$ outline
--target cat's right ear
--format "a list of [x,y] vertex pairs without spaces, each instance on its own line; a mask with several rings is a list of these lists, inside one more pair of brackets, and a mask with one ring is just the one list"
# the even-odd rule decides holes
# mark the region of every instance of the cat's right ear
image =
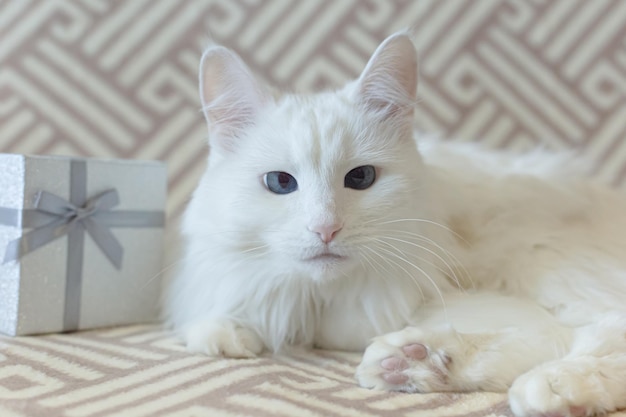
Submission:
[[211,147],[216,150],[231,151],[235,148],[237,139],[245,128],[254,123],[260,110],[270,99],[270,95],[255,79],[245,64],[235,53],[224,47],[215,46],[206,50],[201,59],[199,75],[200,97],[203,111],[208,125]]
[[360,77],[358,81],[359,91],[359,100],[366,108],[377,112],[386,117],[400,117],[410,121],[412,117],[416,100],[418,71],[417,66],[417,51],[407,32],[399,32],[390,36],[377,48]]

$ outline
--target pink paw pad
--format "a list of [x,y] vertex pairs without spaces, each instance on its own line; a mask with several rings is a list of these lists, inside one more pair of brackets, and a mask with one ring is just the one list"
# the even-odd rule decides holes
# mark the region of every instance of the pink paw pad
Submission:
[[382,373],[382,378],[388,383],[394,385],[400,385],[404,384],[408,381],[409,377],[405,375],[401,372],[409,367],[408,362],[401,358],[394,357],[390,357],[381,361],[381,366],[386,372]]
[[428,355],[428,350],[424,345],[420,344],[413,344],[409,345],[405,345],[402,349],[405,355],[409,358],[415,360],[421,360],[425,359]]
[[400,358],[394,357],[385,358],[381,363],[382,368],[389,371],[401,371],[407,369],[409,366],[406,360]]
[[[406,359],[397,357],[390,357],[381,361],[381,366],[385,371],[382,376],[385,381],[393,385],[401,385],[406,383],[410,378],[401,372],[409,368],[409,364]],[[402,348],[402,351],[407,358],[413,360],[424,360],[428,355],[427,349],[423,344],[415,344],[407,345]]]

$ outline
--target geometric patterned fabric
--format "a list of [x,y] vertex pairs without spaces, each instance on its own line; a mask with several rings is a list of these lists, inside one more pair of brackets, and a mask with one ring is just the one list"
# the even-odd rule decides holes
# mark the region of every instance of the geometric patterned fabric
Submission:
[[172,1],[168,0],[56,1],[0,1],[0,152],[74,155],[162,160],[168,163],[170,192],[168,211],[173,217],[181,212],[205,165],[206,131],[197,96],[197,65],[202,50],[211,40],[235,49],[261,78],[281,88],[304,91],[336,86],[358,75],[374,48],[389,34],[401,28],[412,28],[420,59],[419,109],[416,122],[419,129],[447,139],[481,141],[490,147],[524,149],[538,146],[578,150],[596,163],[599,178],[620,186],[626,181],[626,1],[537,0],[531,1],[509,0],[322,0],[318,1],[258,0]]
[[503,394],[482,393],[469,395],[449,394],[415,395],[374,391],[360,388],[355,384],[354,371],[360,355],[322,351],[296,353],[288,357],[249,359],[213,359],[202,355],[186,353],[180,342],[154,326],[133,326],[107,330],[91,331],[68,335],[10,338],[0,337],[0,417],[233,417],[237,416],[282,417],[383,417],[410,416],[417,417],[450,416],[465,417],[480,415],[511,416]]

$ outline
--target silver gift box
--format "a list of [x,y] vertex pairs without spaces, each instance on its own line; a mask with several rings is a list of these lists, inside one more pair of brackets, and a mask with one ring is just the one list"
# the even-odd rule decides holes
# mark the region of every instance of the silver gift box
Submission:
[[153,321],[157,318],[162,266],[164,209],[166,200],[166,170],[163,163],[152,161],[134,161],[0,154],[0,332],[11,335],[23,335],[66,331]]

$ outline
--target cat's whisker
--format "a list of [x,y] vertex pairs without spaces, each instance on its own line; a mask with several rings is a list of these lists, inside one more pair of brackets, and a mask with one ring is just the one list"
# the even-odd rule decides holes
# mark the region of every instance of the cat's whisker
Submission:
[[[443,274],[453,279],[459,289],[463,290],[463,287],[457,275],[451,265],[446,262],[443,258],[433,251],[421,245],[401,239],[394,238],[389,236],[383,236],[376,239],[378,241],[393,248],[405,256],[414,256],[419,260],[428,264],[436,269]],[[406,252],[383,240],[387,239],[410,245],[425,251],[431,254],[441,261],[448,270],[447,272],[433,262],[414,253]]]
[[269,244],[266,244],[262,245],[245,250],[239,253],[244,254],[248,253],[262,249],[264,249],[270,247],[270,245]]
[[[399,269],[407,275],[418,290],[420,294],[420,297],[423,303],[427,303],[427,298],[417,277],[397,262],[387,256],[384,256],[379,253],[376,254],[391,266],[395,270]],[[377,249],[384,252],[389,252],[384,250],[377,245]]]
[[[456,269],[453,264],[462,269],[464,279],[468,280],[473,285],[473,281],[468,271],[458,260],[451,252],[441,247],[438,248],[448,260],[444,259],[439,253],[417,243],[411,242],[405,239],[396,238],[389,236],[384,236],[384,238],[416,247],[429,253],[442,263],[446,267],[448,272],[445,271],[436,266],[442,273],[451,277],[456,283],[459,289],[464,290],[464,286],[461,282]],[[432,244],[434,242],[430,242],[425,238],[421,236],[415,236],[415,238],[422,242]]]
[[[393,276],[397,271],[399,269],[403,270],[415,285],[419,292],[422,300],[424,303],[425,298],[424,294],[417,280],[403,267],[395,262],[390,262],[390,260],[378,253],[375,249],[368,247],[365,248],[373,255],[368,255],[363,252],[363,255],[371,266],[373,271],[377,273],[388,286],[393,282],[387,275],[389,274]],[[378,258],[385,262],[388,266],[387,268],[375,259]],[[369,259],[375,262],[379,266],[378,268],[373,265]]]
[[[458,281],[458,277],[455,270],[450,266],[453,265],[458,266],[463,274],[463,278],[470,283],[471,287],[475,289],[474,281],[468,270],[462,262],[450,251],[438,244],[433,240],[423,235],[405,230],[391,229],[380,229],[376,227],[377,231],[382,232],[407,235],[433,246],[435,248],[444,256],[449,260],[447,261],[440,259],[450,270],[451,274],[456,275],[456,280]],[[424,220],[422,219],[398,219],[391,221],[383,221],[382,218],[373,219],[362,223],[365,225],[373,223],[377,223],[375,226],[410,220]],[[445,227],[445,226],[438,224],[440,226]]]
[[412,262],[401,256],[391,251],[381,247],[378,248],[384,251],[390,255],[406,263],[414,268],[422,274],[431,284],[437,293],[442,303],[442,307],[445,312],[446,310],[446,304],[444,299],[443,294],[433,278],[422,268]]
[[[376,259],[372,257],[367,255],[368,254],[360,250],[360,252],[375,272],[380,273],[380,277],[381,275],[387,284],[389,281],[387,280],[386,273],[387,272],[384,266],[379,263]],[[376,252],[372,249],[366,246],[363,247],[372,253],[380,257]],[[372,262],[375,262],[378,267],[378,269],[374,264],[373,266]],[[381,257],[383,260],[384,258]]]
[[141,286],[141,290],[143,290],[148,286],[156,279],[157,279],[167,272],[171,269],[175,267],[184,262],[186,262],[184,258],[171,263],[170,264],[165,266],[158,272],[150,278]]
[[376,245],[377,252],[374,248],[367,248],[374,254],[389,265],[392,271],[399,269],[406,274],[407,277],[409,277],[420,293],[422,300],[425,301],[426,297],[419,282],[415,276],[404,267],[398,263],[386,256],[380,255],[379,251],[386,252],[390,252],[379,246],[381,245]]
[[371,219],[363,222],[362,224],[364,225],[368,225],[374,223],[381,224],[380,222],[387,219],[391,218],[393,216],[390,214],[384,215],[386,216]]
[[165,266],[158,272],[144,283],[141,288],[143,290],[149,285],[156,279],[162,276],[166,272],[182,263],[183,263],[195,256],[208,253],[213,248],[208,247],[201,250],[191,253],[189,252],[185,253],[185,256]]
[[348,279],[350,278],[347,274],[343,268],[339,269],[339,271],[344,278]]
[[[392,269],[395,269],[394,266],[404,272],[410,278],[417,288],[419,292],[422,299],[422,302],[426,302],[426,298],[424,293],[419,283],[415,277],[408,270],[398,263],[383,256],[377,252],[372,248],[367,247],[367,249],[371,250],[374,254],[387,263]],[[380,274],[383,276],[385,274]]]
[[424,242],[428,243],[432,245],[438,249],[450,259],[452,263],[459,266],[464,274],[465,278],[469,281],[473,289],[476,289],[475,284],[472,276],[469,271],[465,266],[452,251],[446,249],[442,246],[433,240],[422,235],[418,235],[417,237]]
[[[143,284],[141,288],[144,289],[154,281],[173,268],[181,264],[182,263],[199,256],[210,253],[210,251],[222,245],[216,244],[217,245],[204,247],[200,250],[195,252],[187,252],[184,257],[165,266],[157,273],[149,279]],[[248,249],[239,253],[244,254],[249,253],[258,250],[269,247],[271,245],[266,244]],[[247,241],[247,243],[253,243],[256,241]],[[249,257],[245,259],[251,259]]]
[[436,226],[441,228],[447,231],[452,234],[457,238],[462,241],[469,246],[471,246],[470,242],[468,242],[465,238],[455,231],[449,227],[441,223],[432,220],[416,218],[407,218],[403,219],[396,219],[379,223],[381,225],[397,223],[402,222],[413,222],[424,223]]
[[472,288],[475,289],[475,284],[473,279],[469,271],[465,266],[451,251],[446,249],[437,243],[433,240],[423,235],[407,231],[390,229],[383,229],[383,231],[390,232],[400,233],[411,236],[425,243],[427,243],[433,246],[437,249],[441,251],[442,254],[446,256],[451,263],[458,266],[462,270],[464,277],[470,283]]
[[[363,260],[363,255],[360,250],[359,252],[358,250],[357,255],[358,255],[357,258],[362,269],[365,270],[367,269],[367,266]],[[373,267],[372,265],[372,269],[375,270]]]
[[237,270],[240,265],[250,262],[250,261],[258,259],[262,257],[267,253],[265,252],[256,252],[258,253],[253,253],[253,254],[237,260],[238,261],[230,264],[230,269],[233,270]]

